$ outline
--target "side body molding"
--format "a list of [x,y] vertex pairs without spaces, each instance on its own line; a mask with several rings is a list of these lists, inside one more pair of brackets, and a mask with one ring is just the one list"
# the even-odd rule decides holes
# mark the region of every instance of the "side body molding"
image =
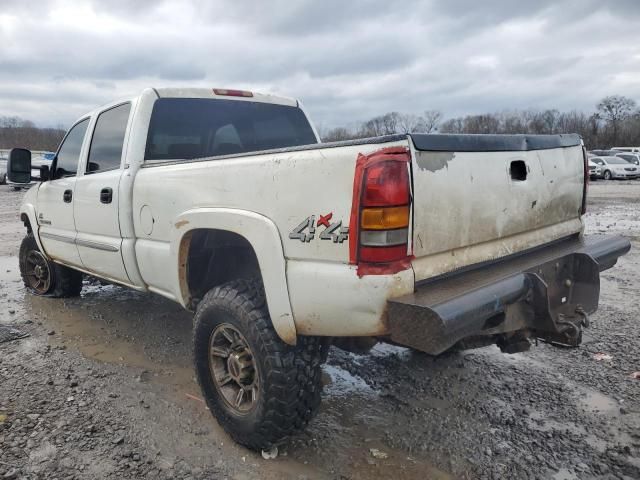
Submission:
[[190,232],[199,229],[211,229],[229,231],[242,236],[253,246],[260,268],[265,290],[268,308],[274,328],[283,341],[294,346],[296,342],[296,330],[289,298],[286,274],[286,263],[281,238],[275,224],[268,217],[249,211],[230,208],[198,208],[184,212],[174,220],[171,232],[171,255],[176,261],[178,268],[178,287],[174,290],[180,293],[179,299],[184,306],[188,305],[191,299],[188,290],[186,270]]

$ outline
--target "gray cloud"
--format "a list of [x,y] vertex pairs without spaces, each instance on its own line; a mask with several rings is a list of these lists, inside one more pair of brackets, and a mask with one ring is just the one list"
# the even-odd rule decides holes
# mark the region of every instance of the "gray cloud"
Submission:
[[418,113],[425,109],[440,108],[447,116],[515,108],[592,109],[599,98],[616,92],[640,100],[640,42],[634,41],[640,26],[640,3],[636,0],[548,0],[516,2],[508,0],[388,1],[289,0],[228,2],[202,0],[180,1],[99,1],[43,0],[39,2],[0,0],[0,115],[19,115],[43,125],[66,125],[86,111],[115,98],[132,94],[147,86],[217,86],[246,88],[299,97],[317,122],[327,127],[352,123],[391,110]]

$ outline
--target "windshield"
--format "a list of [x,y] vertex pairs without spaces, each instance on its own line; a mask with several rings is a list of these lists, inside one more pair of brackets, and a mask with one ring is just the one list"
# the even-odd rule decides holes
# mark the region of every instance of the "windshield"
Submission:
[[202,157],[217,156],[297,146],[318,143],[315,135],[301,108],[267,103],[233,100],[181,98],[162,98],[155,102],[152,113],[146,147],[145,160],[177,159],[190,159]]
[[629,162],[622,158],[618,157],[610,157],[612,158],[607,158],[607,163],[612,164],[618,164],[627,165],[630,163]]

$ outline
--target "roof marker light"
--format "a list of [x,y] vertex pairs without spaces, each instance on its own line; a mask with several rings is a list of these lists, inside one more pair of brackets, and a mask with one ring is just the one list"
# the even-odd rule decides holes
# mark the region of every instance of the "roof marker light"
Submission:
[[250,97],[253,97],[253,93],[249,91],[237,90],[224,89],[214,88],[213,90],[214,94],[224,96]]

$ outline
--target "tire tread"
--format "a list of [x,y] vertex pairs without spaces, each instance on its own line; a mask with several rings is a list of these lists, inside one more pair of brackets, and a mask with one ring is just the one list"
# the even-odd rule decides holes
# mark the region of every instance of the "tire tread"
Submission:
[[[235,441],[253,449],[264,449],[280,443],[307,425],[319,409],[321,393],[321,362],[323,351],[321,340],[314,337],[298,337],[297,346],[286,345],[278,336],[273,327],[268,313],[264,291],[260,280],[236,280],[211,289],[200,302],[195,318],[194,339],[194,353],[198,376],[207,404],[220,423]],[[236,429],[236,421],[220,409],[206,391],[215,391],[212,380],[204,372],[208,372],[208,358],[199,358],[197,345],[203,340],[197,336],[210,334],[212,329],[206,313],[211,308],[225,308],[241,319],[244,335],[254,348],[254,356],[261,356],[260,364],[267,367],[263,372],[265,383],[260,394],[264,396],[264,407],[260,416],[249,431]],[[208,381],[212,384],[206,389]]]

